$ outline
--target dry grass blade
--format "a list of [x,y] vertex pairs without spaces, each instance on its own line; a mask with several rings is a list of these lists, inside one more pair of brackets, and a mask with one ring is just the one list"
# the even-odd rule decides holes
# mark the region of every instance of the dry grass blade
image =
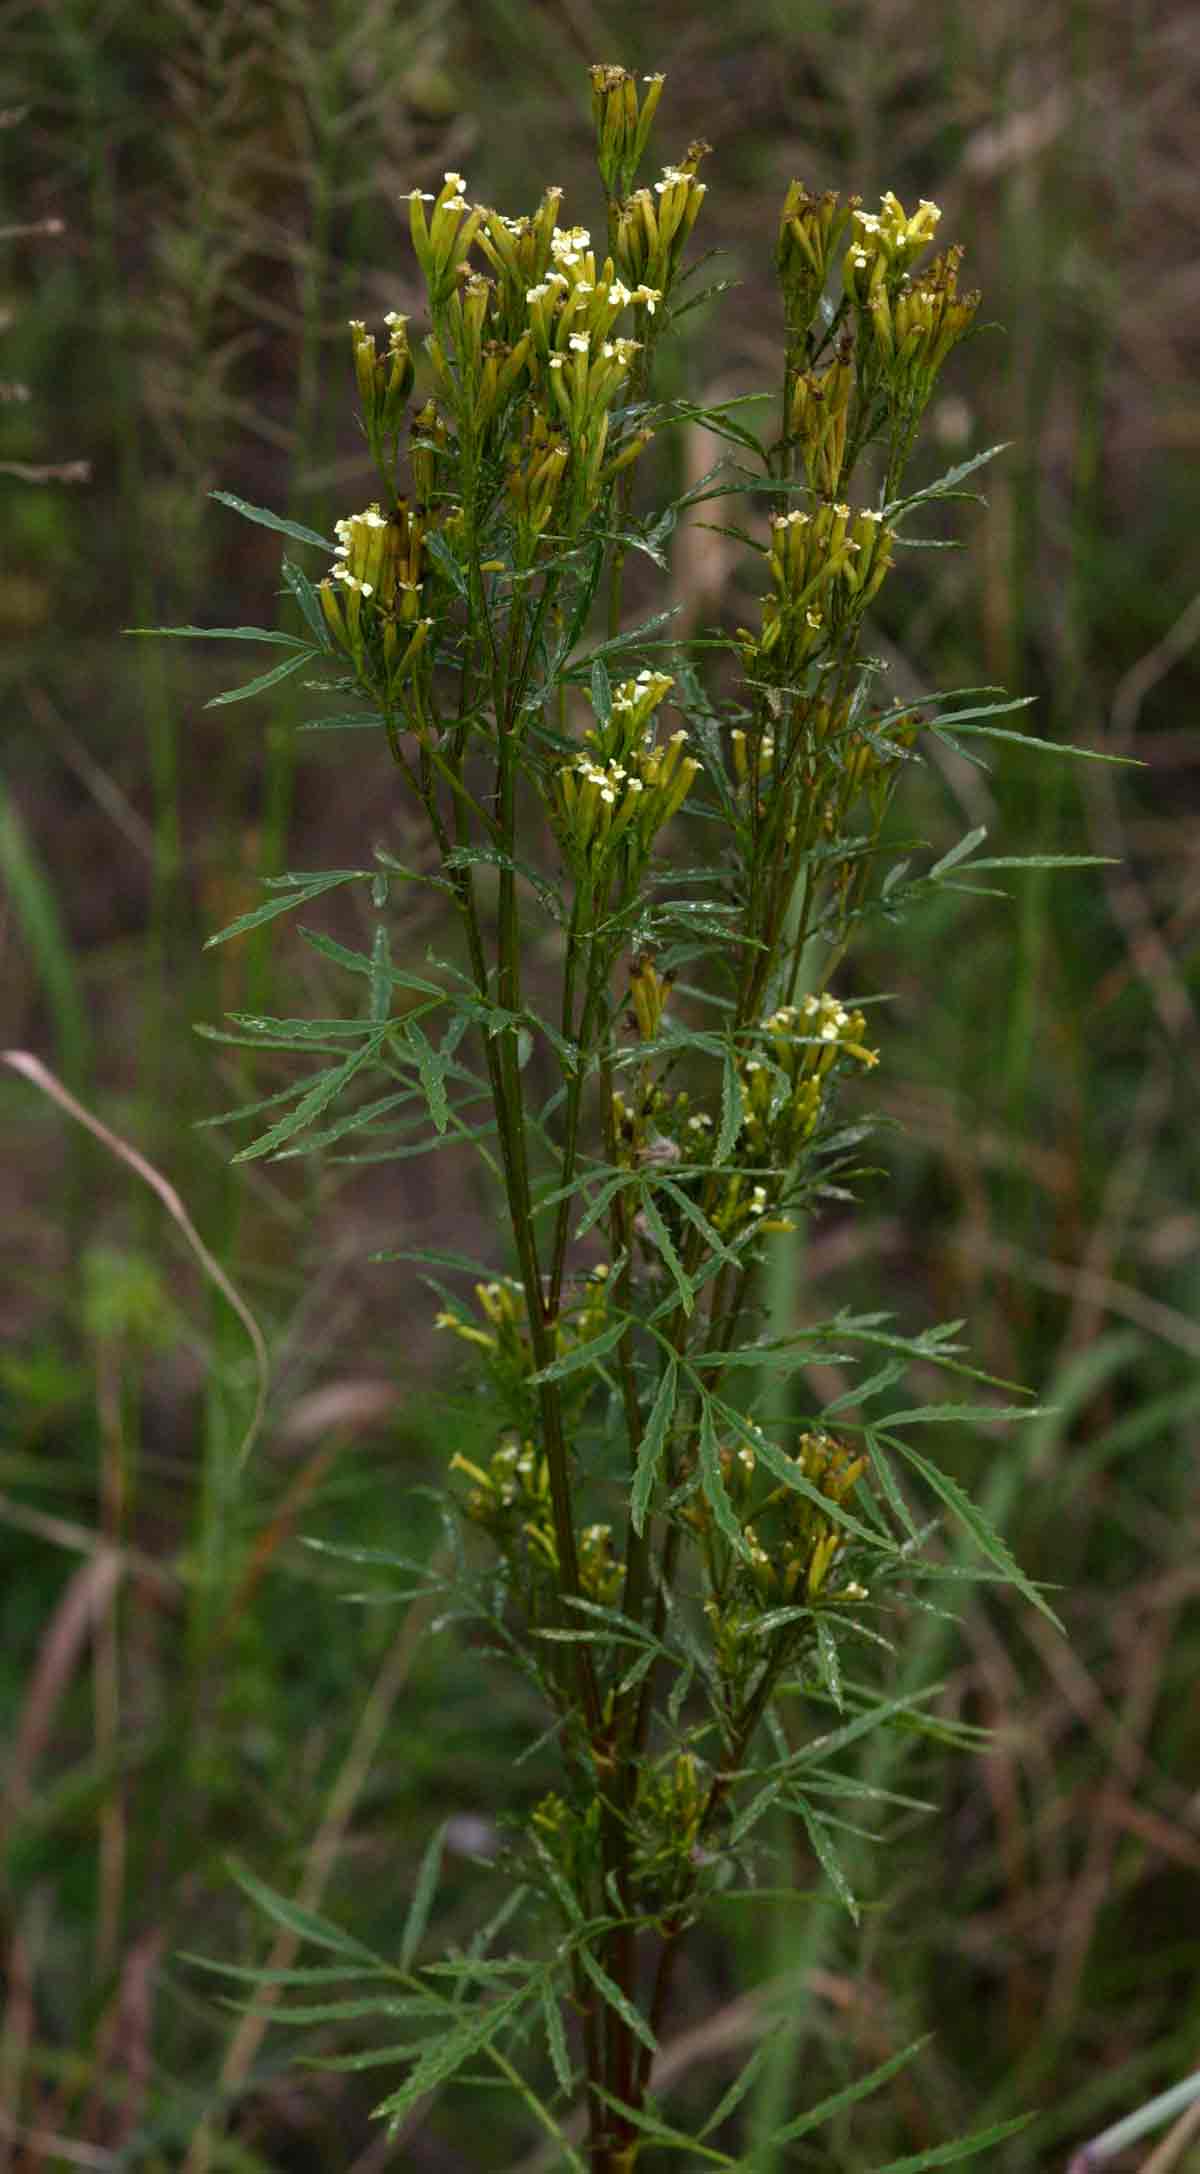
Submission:
[[197,1232],[176,1190],[139,1152],[117,1136],[78,1101],[39,1058],[26,1050],[0,1051],[0,1060],[28,1079],[128,1165],[154,1191],[176,1223],[207,1276],[230,1305],[245,1328],[254,1353],[257,1377],[255,1406],[238,1454],[238,1466],[245,1462],[262,1425],[270,1381],[270,1363],[265,1339],[252,1313]]

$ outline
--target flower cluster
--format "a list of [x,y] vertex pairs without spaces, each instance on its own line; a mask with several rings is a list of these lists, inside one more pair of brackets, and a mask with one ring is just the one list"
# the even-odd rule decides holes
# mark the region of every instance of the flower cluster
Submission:
[[336,544],[334,566],[316,588],[326,625],[336,648],[352,660],[360,677],[381,679],[388,701],[394,701],[420,664],[434,620],[421,614],[424,525],[420,518],[402,499],[388,518],[377,503],[335,524]]
[[[435,311],[453,295],[459,270],[465,263],[485,217],[482,207],[469,208],[465,196],[466,183],[462,175],[452,170],[445,173],[443,187],[436,197],[414,188],[409,194],[410,228],[414,249],[428,290],[431,306]],[[434,210],[427,218],[423,205],[432,201]]]
[[406,405],[414,383],[415,367],[407,339],[407,318],[394,310],[384,318],[389,331],[387,352],[379,354],[375,337],[361,320],[350,320],[355,371],[360,399],[362,418],[374,460],[382,466],[390,450],[393,459]]
[[887,191],[881,199],[879,214],[866,213],[857,204],[852,211],[857,231],[844,260],[843,275],[846,291],[852,301],[869,308],[872,295],[882,287],[894,286],[930,244],[941,218],[940,206],[922,198],[915,213],[908,215],[893,191]]
[[593,120],[596,134],[597,161],[608,198],[624,199],[631,192],[666,78],[661,72],[643,77],[647,89],[639,105],[637,85],[633,75],[622,66],[597,64],[591,70]]
[[687,751],[688,733],[677,729],[661,747],[655,737],[652,715],[674,683],[669,676],[646,670],[614,689],[608,719],[596,723],[585,736],[591,746],[559,769],[554,782],[552,813],[560,840],[574,867],[596,873],[623,839],[637,864],[646,856],[656,835],[682,805],[700,766]]
[[882,284],[871,295],[870,310],[880,373],[909,437],[926,405],[938,374],[953,347],[970,329],[980,302],[978,289],[960,296],[957,281],[963,250],[958,244],[936,259],[918,279],[905,278],[894,295]]
[[812,491],[825,498],[835,500],[842,475],[855,374],[853,364],[854,342],[845,336],[838,343],[832,364],[822,371],[798,372],[789,383],[788,435],[798,442]]
[[697,179],[697,168],[711,147],[701,140],[691,144],[681,163],[664,167],[660,179],[651,188],[637,190],[620,204],[617,212],[615,246],[618,265],[625,279],[636,289],[646,283],[665,297],[673,285],[683,252],[703,202],[707,186]]
[[822,501],[810,513],[798,508],[772,516],[768,566],[774,590],[763,601],[761,635],[744,637],[744,654],[751,672],[768,672],[781,681],[791,680],[830,638],[857,621],[880,586],[891,563],[894,538],[880,511],[865,509],[855,512],[846,503]]
[[789,368],[794,367],[796,355],[801,352],[829,278],[835,256],[853,209],[861,201],[853,196],[845,205],[833,190],[814,196],[796,179],[789,186],[781,212],[776,245],[776,272],[784,304]]

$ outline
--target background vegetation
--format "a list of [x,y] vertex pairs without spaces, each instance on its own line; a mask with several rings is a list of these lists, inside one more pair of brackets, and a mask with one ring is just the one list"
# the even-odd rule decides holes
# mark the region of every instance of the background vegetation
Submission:
[[[780,1313],[880,1304],[909,1327],[962,1314],[989,1369],[1037,1385],[1055,1415],[999,1444],[991,1433],[942,1446],[1034,1575],[1059,1583],[1070,1643],[1006,1601],[914,1623],[913,1672],[940,1678],[944,1717],[991,1732],[980,1756],[923,1754],[915,1791],[938,1807],[849,1849],[871,1907],[857,1935],[824,1899],[806,1853],[776,1868],[803,1896],[741,1912],[682,1980],[667,2073],[684,2108],[691,2074],[771,2042],[744,2133],[786,2098],[814,2099],[929,2030],[918,2065],[788,2161],[857,2170],[1030,2107],[1040,2118],[989,2161],[1013,2174],[1062,2162],[1077,2142],[1198,2065],[1199,1675],[1196,1007],[1200,251],[1193,166],[1200,37],[1184,0],[776,4],[504,0],[419,6],[292,0],[23,0],[0,11],[4,179],[0,612],[7,758],[0,790],[4,1045],[39,1050],[92,1112],[165,1174],[265,1325],[275,1362],[267,1430],[243,1473],[237,1459],[254,1394],[245,1335],[146,1186],[14,1072],[0,1078],[4,1138],[0,1500],[4,2003],[0,2023],[0,2166],[200,2168],[199,2121],[212,2113],[208,2163],[236,2170],[534,2166],[520,2112],[449,2097],[390,2149],[367,2117],[387,2078],[289,2067],[287,2035],[232,2015],[187,1953],[271,1960],[272,1935],[229,1877],[229,1856],[383,1946],[399,1938],[430,1832],[451,1819],[431,1934],[464,1944],[489,1913],[502,1818],[541,1793],[521,1690],[393,1603],[382,1575],[365,1592],[301,1537],[437,1546],[429,1505],[409,1491],[445,1470],[424,1293],[371,1252],[430,1243],[487,1251],[491,1212],[450,1154],[357,1172],[305,1162],[233,1170],[211,1112],[270,1088],[192,1030],[231,1008],[321,1011],[323,963],[297,935],[203,954],[203,938],[260,899],[259,875],[405,848],[405,815],[373,743],[295,737],[304,698],[212,711],[229,653],[124,641],[124,626],[272,619],[279,553],[205,494],[218,486],[324,527],[369,474],[350,427],[347,318],[416,304],[398,191],[457,165],[475,196],[518,209],[561,180],[570,217],[594,217],[586,62],[667,70],[661,156],[711,138],[706,233],[736,291],[685,320],[678,387],[707,398],[774,375],[773,227],[786,182],[937,197],[997,326],[957,356],[934,420],[945,457],[1011,439],[954,551],[914,555],[888,588],[882,629],[896,692],[990,680],[1038,697],[1037,733],[1139,755],[1140,771],[1040,762],[1015,748],[988,772],[939,756],[905,811],[931,845],[979,822],[1011,848],[1114,853],[1106,873],[1022,880],[1008,902],[949,900],[863,969],[894,994],[881,1087],[897,1123],[889,1177],[849,1220],[830,1215],[780,1277]],[[694,620],[744,618],[736,556],[699,528],[679,538],[671,584]],[[673,481],[711,465],[710,448],[683,434],[654,449]],[[413,957],[439,938],[435,908],[410,908]],[[464,1400],[457,1447],[484,1423]]]

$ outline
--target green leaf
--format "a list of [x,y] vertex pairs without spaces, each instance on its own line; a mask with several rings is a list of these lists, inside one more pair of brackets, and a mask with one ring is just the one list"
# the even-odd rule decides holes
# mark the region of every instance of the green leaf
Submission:
[[1053,855],[1034,854],[1022,856],[991,856],[972,862],[971,871],[1002,869],[1059,869],[1117,865],[1117,857],[1094,855]]
[[585,1973],[591,1980],[607,2005],[617,2013],[645,2048],[653,2055],[658,2051],[657,2042],[645,2018],[602,1967],[588,1946],[581,1944],[575,1951]]
[[[834,1730],[815,1738],[801,1747],[787,1763],[790,1773],[818,1759],[827,1760],[875,1730],[893,1722],[907,1728],[925,1717],[918,1714],[916,1698],[900,1698],[880,1703]],[[924,1688],[919,1695],[921,1701],[929,1703],[945,1688],[940,1683]]]
[[674,1415],[678,1382],[677,1362],[673,1356],[667,1361],[639,1447],[631,1500],[631,1516],[635,1533],[641,1535],[656,1479],[658,1466]]
[[733,1407],[718,1399],[711,1399],[723,1423],[737,1433],[753,1450],[756,1457],[773,1476],[814,1504],[824,1516],[878,1551],[895,1556],[898,1552],[895,1546],[837,1502],[822,1493],[801,1473],[797,1464],[766,1435]]
[[929,880],[934,880],[969,857],[987,837],[986,827],[980,826],[968,832],[935,863],[929,871]]
[[[342,945],[326,935],[302,925],[300,932],[306,942],[323,956],[348,971],[370,977],[377,969],[371,957]],[[445,1001],[450,1001],[447,991],[438,984],[389,965],[388,976],[392,985]]]
[[701,1390],[702,1404],[699,1440],[699,1469],[702,1488],[720,1530],[738,1555],[744,1558],[748,1556],[748,1547],[726,1489],[721,1469],[713,1416],[714,1400]]
[[[1010,743],[1039,752],[1047,752],[1070,759],[1093,761],[1118,766],[1143,767],[1138,758],[1119,755],[1070,743],[1049,741],[1014,729],[962,724],[958,717],[950,715],[929,723],[926,729],[941,737],[943,727],[963,737],[978,737]],[[984,714],[969,712],[964,715]],[[1036,698],[1024,698],[1030,702]]]
[[721,1111],[715,1158],[718,1165],[724,1164],[732,1153],[743,1121],[743,1108],[741,1086],[732,1053],[726,1050],[723,1061]]
[[335,731],[361,729],[383,730],[386,725],[382,713],[365,710],[360,711],[344,712],[302,721],[296,728],[299,732]]
[[[701,2139],[722,2126],[731,2116],[756,2082],[761,2071],[776,2055],[779,2041],[776,2031],[768,2030],[741,2066],[733,2082],[697,2134]],[[730,1890],[724,1890],[721,1899],[741,1899],[740,1895]],[[760,1894],[763,1890],[749,1890],[747,1897]]]
[[864,1432],[864,1442],[870,1453],[872,1474],[877,1479],[884,1496],[904,1529],[912,1540],[917,1540],[917,1527],[887,1458],[880,1447],[873,1431],[867,1428]]
[[537,1386],[547,1382],[559,1380],[589,1367],[609,1351],[621,1340],[630,1324],[628,1317],[622,1317],[584,1344],[571,1350],[528,1378],[531,1385]]
[[641,1213],[657,1249],[669,1270],[685,1314],[690,1316],[694,1308],[694,1289],[685,1273],[677,1252],[648,1187],[643,1185],[640,1189]]
[[687,2151],[705,2162],[733,2170],[737,2163],[726,2154],[699,2142],[695,2137],[673,2129],[646,2107],[634,2108],[597,2083],[590,2088],[598,2098],[620,2115],[627,2124],[665,2149]]
[[930,1488],[947,1506],[971,1535],[982,1552],[1015,1588],[1057,1629],[1063,1631],[1063,1626],[1043,1597],[1026,1577],[1008,1548],[983,1513],[956,1481],[889,1431],[882,1438],[923,1477]]
[[443,576],[464,602],[470,600],[466,575],[463,568],[452,552],[443,536],[436,530],[430,529],[425,537],[425,548]]
[[281,569],[285,586],[297,603],[305,618],[318,648],[325,654],[331,653],[330,637],[316,589],[305,573],[285,557]]
[[1025,2128],[1036,2116],[1027,2112],[967,2137],[889,2162],[876,2174],[921,2174],[921,2170],[950,2164],[975,2155]]
[[859,1908],[851,1890],[826,1824],[801,1797],[790,1801],[807,1831],[815,1853],[835,1892],[855,1923],[859,1921]]
[[278,666],[235,689],[229,690],[210,699],[203,707],[224,706],[250,698],[286,679],[314,658],[320,655],[319,651],[308,648],[282,661]]
[[1029,1420],[1051,1416],[1054,1408],[1035,1405],[1007,1406],[942,1404],[925,1406],[887,1414],[888,1428],[924,1423],[978,1424]]
[[407,1027],[407,1038],[415,1054],[420,1078],[427,1100],[432,1120],[439,1135],[445,1133],[449,1116],[445,1077],[445,1062],[439,1052],[435,1051],[418,1025],[410,1020]]
[[327,1920],[280,1895],[235,1861],[230,1861],[228,1866],[231,1876],[243,1890],[273,1921],[302,1939],[375,1969],[387,1969],[384,1960],[358,1940]]
[[293,540],[313,546],[332,556],[335,547],[333,543],[318,533],[271,511],[251,504],[224,490],[215,490],[207,494],[213,499],[229,507],[247,520],[288,536]]
[[399,1958],[399,1968],[406,1972],[412,1968],[426,1931],[436,1891],[448,1821],[443,1821],[434,1832],[423,1854],[402,1935]]
[[386,1262],[399,1261],[438,1266],[453,1269],[487,1281],[492,1280],[496,1273],[494,1267],[469,1257],[452,1252],[420,1249],[406,1249],[397,1251],[384,1251],[373,1253],[367,1257],[370,1262]]
[[393,2130],[409,2107],[444,2083],[468,2060],[485,2048],[516,2015],[529,1996],[530,1987],[525,1986],[489,2006],[476,2011],[456,2029],[442,2034],[432,2041],[414,2065],[405,2083],[373,2110],[376,2116],[389,2117]]
[[395,1970],[383,1963],[371,1968],[358,1959],[340,1965],[276,1968],[237,1965],[202,1955],[193,1951],[176,1951],[176,1958],[200,1969],[241,1982],[262,1986],[275,1985],[299,1988],[326,1985],[345,1984],[349,1978],[372,1978],[395,1985]]
[[126,629],[129,634],[144,637],[188,638],[195,639],[227,639],[253,641],[302,650],[311,655],[311,645],[303,638],[280,631],[248,626],[226,627],[203,627],[192,625]]
[[542,1979],[540,1989],[540,2001],[548,2049],[554,2074],[564,2096],[570,2096],[574,2091],[575,2078],[568,2052],[560,2005],[552,1985],[548,1979]]
[[993,445],[952,467],[932,484],[909,496],[892,502],[884,508],[885,517],[892,523],[906,512],[920,505],[943,497],[955,490],[959,484],[1009,447],[1012,441],[1004,441]]
[[840,1661],[834,1634],[828,1621],[823,1616],[817,1616],[816,1627],[818,1661],[821,1677],[838,1711],[843,1712],[845,1704],[842,1687]]
[[603,725],[607,724],[611,715],[612,703],[612,692],[610,678],[602,658],[597,657],[593,665],[590,686],[592,705],[598,721]]
[[498,848],[486,846],[464,846],[456,848],[445,857],[445,869],[453,870],[481,864],[492,865],[520,876],[527,882],[546,911],[561,925],[567,919],[562,900],[557,891],[536,868],[525,862],[514,858]]
[[686,1218],[700,1232],[710,1253],[728,1265],[739,1266],[739,1258],[724,1242],[693,1199],[673,1179],[661,1177],[657,1180],[658,1188],[672,1199]]
[[387,1022],[391,1012],[392,977],[389,936],[386,924],[381,922],[377,927],[373,938],[370,981],[370,1011],[372,1019],[378,1023]]
[[[769,2148],[796,2141],[850,2106],[871,2095],[909,2063],[930,2042],[928,2033],[886,2060],[864,2077],[825,2099],[774,2133],[769,2140]],[[750,2162],[742,2162],[747,2174],[751,2174]]]
[[327,1068],[317,1075],[299,1103],[264,1134],[234,1156],[232,1161],[239,1163],[270,1154],[304,1128],[329,1105],[366,1062],[377,1053],[383,1038],[381,1034],[375,1034],[347,1056],[340,1065]]
[[586,656],[575,661],[568,675],[572,681],[586,681],[590,686],[592,672],[597,662],[639,647],[648,635],[669,624],[679,613],[683,606],[675,606],[670,609],[653,614],[637,626],[604,642]]
[[313,877],[301,882],[284,896],[272,900],[238,917],[235,921],[207,939],[204,948],[211,948],[263,924],[309,901],[326,891],[350,881],[370,879],[372,870],[341,870]]

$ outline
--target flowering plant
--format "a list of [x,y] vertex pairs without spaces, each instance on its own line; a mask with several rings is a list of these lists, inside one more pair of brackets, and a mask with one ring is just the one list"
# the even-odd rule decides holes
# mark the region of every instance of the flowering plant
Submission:
[[[627,2174],[646,2143],[742,2164],[671,2129],[652,2094],[677,1957],[711,1898],[757,1878],[755,1833],[766,1813],[791,1813],[850,1911],[834,1807],[857,1788],[842,1756],[871,1729],[924,1730],[921,1702],[888,1692],[889,1638],[908,1596],[943,1569],[915,1503],[924,1493],[967,1527],[992,1574],[1046,1606],[957,1484],[910,1444],[906,1426],[1026,1416],[1003,1402],[895,1409],[909,1359],[985,1382],[961,1357],[954,1323],[906,1339],[884,1315],[847,1313],[766,1334],[761,1284],[768,1249],[855,1187],[870,1126],[858,1090],[878,1062],[875,1003],[853,991],[852,938],[867,916],[896,916],[952,877],[982,841],[975,833],[923,875],[887,861],[883,831],[895,790],[929,732],[957,746],[994,731],[1000,699],[887,701],[862,629],[915,513],[954,496],[987,452],[906,496],[903,476],[940,369],[974,321],[978,296],[958,293],[958,249],[924,266],[940,214],[789,188],[775,246],[784,323],[778,436],[760,439],[741,400],[703,411],[655,396],[655,352],[691,303],[683,253],[703,205],[705,144],[635,186],[663,79],[591,71],[607,241],[562,221],[559,189],[519,218],[470,201],[461,174],[407,205],[430,317],[419,366],[402,316],[389,316],[385,348],[355,320],[353,362],[377,496],[338,522],[330,569],[318,580],[283,562],[305,632],[263,634],[287,654],[240,695],[323,665],[344,703],[317,727],[374,726],[429,841],[417,871],[379,845],[373,868],[287,877],[227,938],[346,882],[367,884],[376,922],[369,954],[312,939],[366,989],[364,1011],[342,1022],[235,1018],[234,1040],[319,1057],[242,1158],[331,1148],[365,1161],[458,1141],[481,1156],[503,1203],[512,1252],[444,1290],[436,1322],[488,1390],[491,1448],[449,1458],[455,1559],[418,1567],[417,1591],[457,1594],[543,1701],[558,1773],[512,1852],[513,1892],[468,1959],[417,1968],[436,1872],[436,1837],[399,1960],[370,1953],[314,1919],[304,1927],[404,2030],[404,2079],[379,2109],[394,2122],[448,2078],[490,2061],[579,2168],[576,2094],[595,2174]],[[677,643],[665,612],[627,625],[628,553],[662,564],[677,522],[729,495],[753,509],[742,541],[762,594],[752,625]],[[726,448],[720,467],[654,518],[634,514],[634,483],[652,438],[700,415]],[[458,927],[459,955],[419,971],[394,953],[393,892],[431,883]],[[849,1396],[780,1424],[775,1384],[833,1355],[872,1362]],[[489,1958],[488,1946],[520,1910],[557,1924],[526,1960]],[[530,918],[556,931],[552,987],[529,961]],[[311,547],[323,539],[234,499],[237,509]]]

